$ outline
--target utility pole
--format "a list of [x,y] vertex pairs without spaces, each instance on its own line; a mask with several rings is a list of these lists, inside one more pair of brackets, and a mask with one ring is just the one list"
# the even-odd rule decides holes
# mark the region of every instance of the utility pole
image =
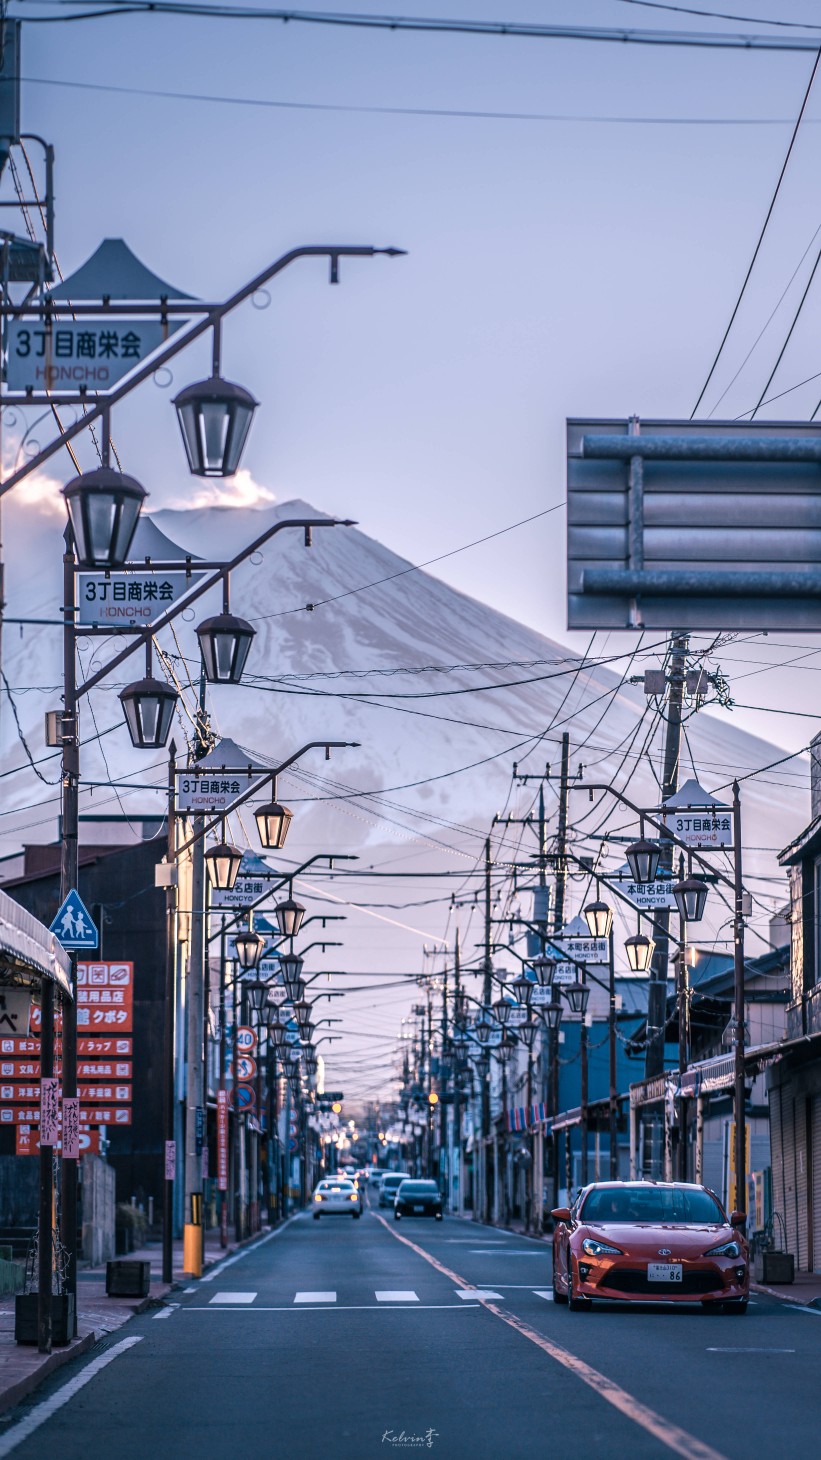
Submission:
[[[461,1120],[461,1085],[459,1072],[454,1069],[453,1094],[453,1154],[451,1176],[451,1192],[455,1191],[455,1209],[457,1215],[461,1215],[463,1203],[462,1198]],[[454,959],[454,1008],[458,1018],[461,1004],[461,963],[459,931],[457,927],[455,936]]]
[[[64,680],[62,782],[62,839],[60,885],[60,903],[76,887],[78,875],[79,771],[79,743],[77,713],[76,668],[74,629],[75,607],[75,557],[71,529],[67,526],[64,533],[63,578],[63,666]],[[66,1251],[67,1273],[66,1291],[75,1297],[74,1332],[76,1336],[78,1151],[68,1152],[64,1147],[62,1163],[62,1244]],[[63,1100],[77,1100],[77,953],[70,952],[72,999],[62,1001],[62,1076]],[[45,1007],[43,1011],[42,1076],[47,1076],[45,1053]],[[47,1147],[49,1163],[53,1152]]]
[[[650,973],[648,992],[647,1039],[645,1058],[645,1079],[663,1074],[664,1068],[667,978],[669,953],[669,909],[657,909],[654,920],[655,951]],[[685,633],[674,633],[671,638],[671,663],[661,799],[665,802],[678,788],[683,697],[689,636]],[[659,877],[669,876],[672,870],[673,844],[662,836]]]
[[[481,1195],[479,1219],[487,1223],[489,1215],[487,1168],[488,1164],[488,1146],[490,1138],[490,1060],[481,1066],[481,1132],[480,1189]],[[491,915],[491,841],[489,836],[485,843],[485,899],[483,1004],[486,1010],[490,1007],[492,996],[492,976],[491,953],[492,934]]]
[[568,872],[566,859],[569,788],[569,733],[564,732],[562,736],[562,744],[560,790],[557,835],[556,893],[554,915],[554,933],[559,934],[564,926],[566,886]]
[[[185,1143],[184,1247],[183,1264],[185,1273],[197,1278],[201,1276],[203,1262],[202,1155],[205,1121],[204,1018],[207,896],[205,864],[205,817],[199,814],[193,818],[191,926],[187,988],[187,1065]],[[201,673],[194,759],[199,759],[206,753],[205,676],[204,667]]]
[[744,947],[744,899],[742,873],[742,836],[740,794],[738,782],[734,780],[733,789],[734,895],[734,982],[736,1030],[734,1077],[735,1151],[736,1190],[734,1195],[736,1211],[747,1211],[746,1186],[746,1108],[745,1068],[745,988]]
[[175,1142],[174,1073],[176,964],[177,944],[177,887],[173,879],[177,874],[175,796],[176,746],[173,738],[169,746],[167,800],[166,962],[164,1000],[164,1153],[162,1270],[164,1284],[173,1282],[173,1201],[176,1160]]

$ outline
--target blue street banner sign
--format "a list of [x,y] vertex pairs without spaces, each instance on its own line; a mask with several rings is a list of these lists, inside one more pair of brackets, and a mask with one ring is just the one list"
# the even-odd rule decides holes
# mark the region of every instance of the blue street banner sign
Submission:
[[64,949],[95,950],[98,946],[99,937],[97,929],[76,889],[71,889],[58,911],[50,927],[50,931],[54,934]]

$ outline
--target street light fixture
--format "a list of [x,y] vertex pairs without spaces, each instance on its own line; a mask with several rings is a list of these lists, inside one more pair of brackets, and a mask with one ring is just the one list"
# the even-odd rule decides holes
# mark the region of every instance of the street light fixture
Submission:
[[530,1019],[518,1028],[517,1033],[528,1052],[533,1052],[538,1031],[538,1023],[534,1020]]
[[646,973],[650,967],[655,949],[655,941],[641,932],[625,939],[625,948],[631,971],[635,973]]
[[266,1005],[268,989],[268,984],[264,980],[254,979],[252,980],[243,980],[241,986],[248,998],[249,1006],[254,1013],[262,1014]]
[[678,911],[683,921],[688,922],[700,921],[703,917],[708,893],[707,884],[700,878],[691,875],[674,884],[672,890]]
[[557,959],[545,953],[543,953],[531,961],[531,965],[541,986],[549,987],[553,984],[557,963]]
[[584,1017],[590,994],[590,990],[588,986],[579,982],[562,986],[571,1012]]
[[313,1006],[310,1002],[303,998],[294,1003],[293,1008],[298,1022],[301,1027],[309,1021]]
[[232,614],[229,605],[229,582],[226,574],[223,583],[223,613],[204,620],[196,629],[201,651],[204,671],[209,683],[239,683],[241,678],[256,631],[249,622]]
[[304,960],[298,955],[292,952],[279,954],[280,967],[288,996],[292,1000],[300,996],[297,991],[297,984],[301,983],[301,977]]
[[146,650],[146,677],[128,685],[119,694],[132,744],[137,749],[158,749],[166,744],[171,727],[178,696],[176,691],[163,681],[154,678],[151,672],[151,639],[148,638]]
[[533,991],[536,985],[533,980],[527,977],[523,970],[513,982],[511,986],[517,1001],[529,1009],[531,1005]]
[[273,784],[273,799],[256,810],[255,815],[260,842],[263,848],[271,850],[279,850],[284,846],[293,813],[276,799],[276,780]]
[[661,855],[661,849],[658,843],[647,840],[642,833],[641,839],[627,847],[626,855],[632,877],[636,883],[646,884],[655,882]]
[[305,915],[305,907],[298,902],[290,895],[286,900],[276,906],[274,910],[276,919],[280,933],[283,937],[294,937],[298,935]]
[[609,937],[613,922],[613,910],[607,903],[597,900],[584,907],[584,914],[592,938],[605,939]]
[[508,1024],[513,1007],[512,1001],[507,997],[503,995],[492,1005],[493,1012],[499,1024],[506,1028]]
[[65,499],[79,565],[85,568],[119,568],[127,559],[141,509],[147,493],[136,479],[114,470],[106,464],[93,471],[81,474],[69,482],[62,490]]
[[473,1030],[474,1036],[482,1047],[486,1046],[490,1038],[492,1029],[494,1028],[495,1022],[488,1008],[483,1007],[478,1014],[474,1023]]
[[561,1022],[563,1011],[563,1007],[561,1002],[556,996],[549,1004],[542,1007],[541,1013],[549,1030],[555,1031],[558,1030]]
[[224,840],[205,851],[205,860],[211,882],[215,889],[229,891],[234,888],[244,853],[238,848]]
[[218,343],[215,339],[215,368],[212,377],[184,388],[174,400],[190,471],[200,477],[228,477],[236,473],[255,409],[259,403],[246,389],[219,376]]
[[[237,961],[244,971],[255,970],[259,965],[266,940],[261,934],[249,929],[236,934],[234,939]],[[252,1006],[261,1010],[266,999],[261,999],[259,1003]],[[265,989],[267,998],[267,983],[261,986]]]

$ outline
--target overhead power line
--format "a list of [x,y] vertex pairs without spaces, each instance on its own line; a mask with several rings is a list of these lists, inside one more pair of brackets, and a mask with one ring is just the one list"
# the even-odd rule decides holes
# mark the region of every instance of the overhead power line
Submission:
[[[289,23],[349,29],[545,40],[582,41],[696,49],[797,52],[817,49],[817,41],[812,37],[689,31],[631,29],[620,26],[599,27],[431,17],[391,16],[210,4],[185,4],[172,0],[132,0],[121,5],[112,5],[109,0],[100,0],[97,9],[76,10],[77,0],[56,0],[60,11],[70,7],[71,13],[25,16],[27,23],[48,25],[94,21],[132,15],[157,15],[216,20]],[[28,0],[15,0],[18,8]],[[85,0],[86,5],[94,5],[95,0]]]

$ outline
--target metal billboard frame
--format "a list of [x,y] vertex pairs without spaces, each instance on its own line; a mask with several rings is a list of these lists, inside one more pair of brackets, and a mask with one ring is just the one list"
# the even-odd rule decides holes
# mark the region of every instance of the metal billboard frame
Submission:
[[636,417],[616,420],[567,420],[568,527],[567,531],[568,625],[569,629],[774,630],[821,632],[821,426],[804,422],[642,421]]

